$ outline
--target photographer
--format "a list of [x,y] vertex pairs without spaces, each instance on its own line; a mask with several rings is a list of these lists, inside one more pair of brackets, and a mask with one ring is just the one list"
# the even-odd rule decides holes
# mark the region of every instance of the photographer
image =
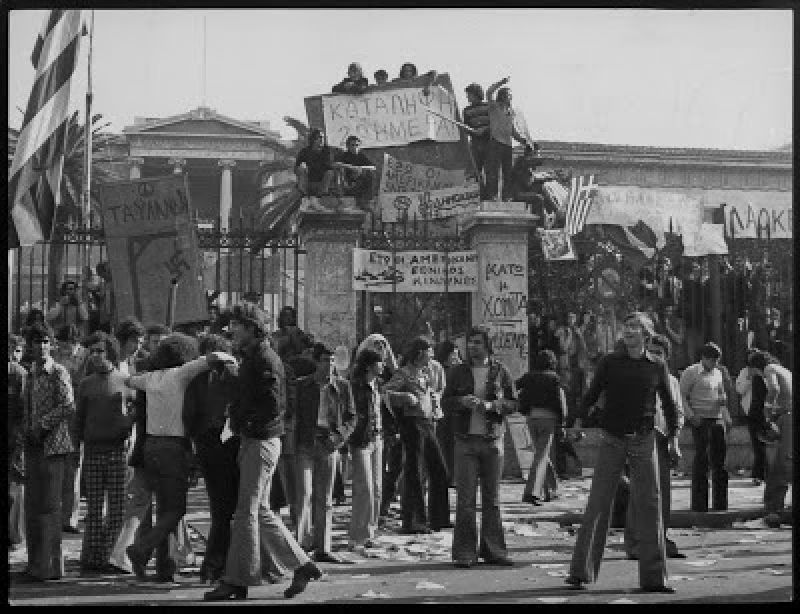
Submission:
[[89,317],[88,310],[86,304],[81,301],[79,296],[77,283],[72,280],[67,280],[61,283],[60,292],[60,298],[53,308],[47,313],[47,321],[50,326],[57,330],[66,325],[73,325],[77,328],[80,337],[86,336]]

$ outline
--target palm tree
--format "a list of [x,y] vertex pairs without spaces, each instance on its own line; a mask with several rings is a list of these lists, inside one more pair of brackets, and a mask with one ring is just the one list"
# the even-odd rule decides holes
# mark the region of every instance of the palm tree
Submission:
[[[286,180],[276,185],[263,187],[259,187],[256,193],[256,200],[259,204],[257,213],[258,227],[277,238],[288,231],[292,217],[298,211],[302,196],[294,181]],[[280,173],[293,170],[296,157],[307,141],[309,129],[303,122],[294,118],[287,116],[283,118],[286,123],[296,130],[298,137],[288,146],[274,140],[269,140],[268,144],[279,156],[275,160],[262,164],[256,179],[259,186],[264,186],[264,181],[271,177],[275,177]],[[269,195],[275,196],[274,200],[264,205],[260,204],[263,198]],[[254,246],[255,251],[260,249],[264,244]]]

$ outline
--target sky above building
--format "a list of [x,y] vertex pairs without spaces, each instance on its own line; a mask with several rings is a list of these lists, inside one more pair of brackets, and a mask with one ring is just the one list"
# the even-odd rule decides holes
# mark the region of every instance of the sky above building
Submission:
[[[403,62],[414,62],[421,73],[433,69],[450,74],[460,108],[467,104],[463,88],[473,81],[486,87],[509,75],[515,107],[523,112],[534,139],[670,147],[701,147],[731,149],[773,149],[792,141],[792,16],[790,10],[678,11],[611,9],[451,9],[221,10],[95,10],[92,65],[93,110],[108,119],[114,132],[132,124],[135,116],[162,117],[184,113],[203,104],[235,119],[267,121],[287,139],[296,135],[281,119],[287,115],[306,121],[303,97],[326,93],[345,76],[349,62],[360,62],[369,77],[382,67],[394,78]],[[47,10],[10,12],[9,49],[8,122],[18,128],[35,75],[29,57]],[[83,44],[73,92],[74,108],[82,110],[87,84],[88,36]]]

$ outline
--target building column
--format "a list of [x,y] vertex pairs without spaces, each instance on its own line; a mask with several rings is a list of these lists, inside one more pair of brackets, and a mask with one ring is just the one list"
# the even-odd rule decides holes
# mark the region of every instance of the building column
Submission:
[[226,230],[229,228],[229,224],[232,207],[232,170],[236,163],[235,160],[226,159],[224,160],[219,160],[218,164],[222,169],[220,188],[220,207],[219,211],[221,220],[220,224],[222,229]]
[[355,346],[357,339],[356,311],[357,307],[356,292],[353,288],[353,249],[357,247],[365,215],[363,211],[345,212],[324,212],[300,211],[298,223],[300,240],[306,250],[303,326],[304,330],[314,335],[315,339],[334,349],[339,345],[349,349]]
[[173,174],[179,175],[183,174],[185,169],[186,163],[186,159],[182,158],[172,158],[167,161],[173,168]]
[[130,179],[141,179],[141,170],[144,163],[144,158],[140,157],[132,157],[128,160],[130,165],[129,174]]
[[[527,310],[528,288],[528,235],[535,225],[538,216],[527,213],[478,211],[465,220],[464,229],[472,247],[476,252],[478,267],[478,290],[472,294],[471,313],[471,326],[482,326],[488,330],[494,357],[507,366],[514,381],[528,370],[529,343]],[[503,475],[507,477],[522,477],[522,467],[531,463],[530,442],[524,416],[513,414],[506,417],[505,452]]]

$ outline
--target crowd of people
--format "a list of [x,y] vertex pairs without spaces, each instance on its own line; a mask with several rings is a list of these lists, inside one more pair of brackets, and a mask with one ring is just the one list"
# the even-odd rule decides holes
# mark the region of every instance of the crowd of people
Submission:
[[[203,329],[176,331],[123,318],[112,335],[100,328],[82,337],[75,324],[64,324],[56,331],[39,319],[9,338],[9,547],[26,543],[29,578],[42,581],[63,576],[62,531],[80,532],[77,516],[82,484],[87,508],[80,559],[81,573],[132,573],[145,580],[150,559],[155,557],[155,582],[167,582],[194,557],[184,520],[188,492],[201,476],[208,496],[211,524],[199,576],[214,587],[203,596],[210,601],[247,598],[248,587],[292,575],[284,595],[291,599],[323,574],[318,564],[352,564],[332,549],[333,500],[343,497],[345,458],[349,458],[352,492],[348,550],[363,555],[386,526],[391,504],[399,491],[401,533],[418,535],[453,528],[452,561],[458,568],[470,568],[481,559],[490,564],[512,567],[501,520],[499,489],[504,463],[504,417],[516,411],[527,416],[535,453],[522,500],[538,507],[557,497],[559,435],[570,413],[563,375],[572,364],[548,347],[537,349],[531,371],[514,381],[507,367],[494,356],[487,329],[476,327],[467,334],[466,357],[450,340],[436,344],[431,337],[416,337],[398,355],[382,334],[370,334],[353,351],[350,363],[298,327],[296,310],[284,306],[274,332],[265,311],[245,301],[219,314]],[[577,588],[596,579],[613,501],[627,472],[630,492],[625,542],[628,556],[640,560],[640,584],[645,590],[666,591],[664,558],[681,555],[668,536],[670,464],[679,453],[677,433],[685,421],[698,448],[692,472],[692,510],[707,511],[709,458],[713,510],[727,508],[727,475],[724,469],[724,431],[730,427],[726,396],[739,394],[751,417],[753,439],[764,447],[760,468],[766,481],[764,500],[769,515],[781,512],[791,471],[791,373],[767,352],[753,350],[733,389],[726,387],[719,367],[720,349],[714,342],[702,345],[700,362],[687,367],[678,379],[670,370],[670,340],[657,332],[647,313],[636,312],[625,317],[592,368],[578,401],[585,419],[593,419],[604,435],[567,583]],[[455,515],[451,515],[448,488],[456,489]],[[481,493],[481,524],[476,525],[478,487]]]

